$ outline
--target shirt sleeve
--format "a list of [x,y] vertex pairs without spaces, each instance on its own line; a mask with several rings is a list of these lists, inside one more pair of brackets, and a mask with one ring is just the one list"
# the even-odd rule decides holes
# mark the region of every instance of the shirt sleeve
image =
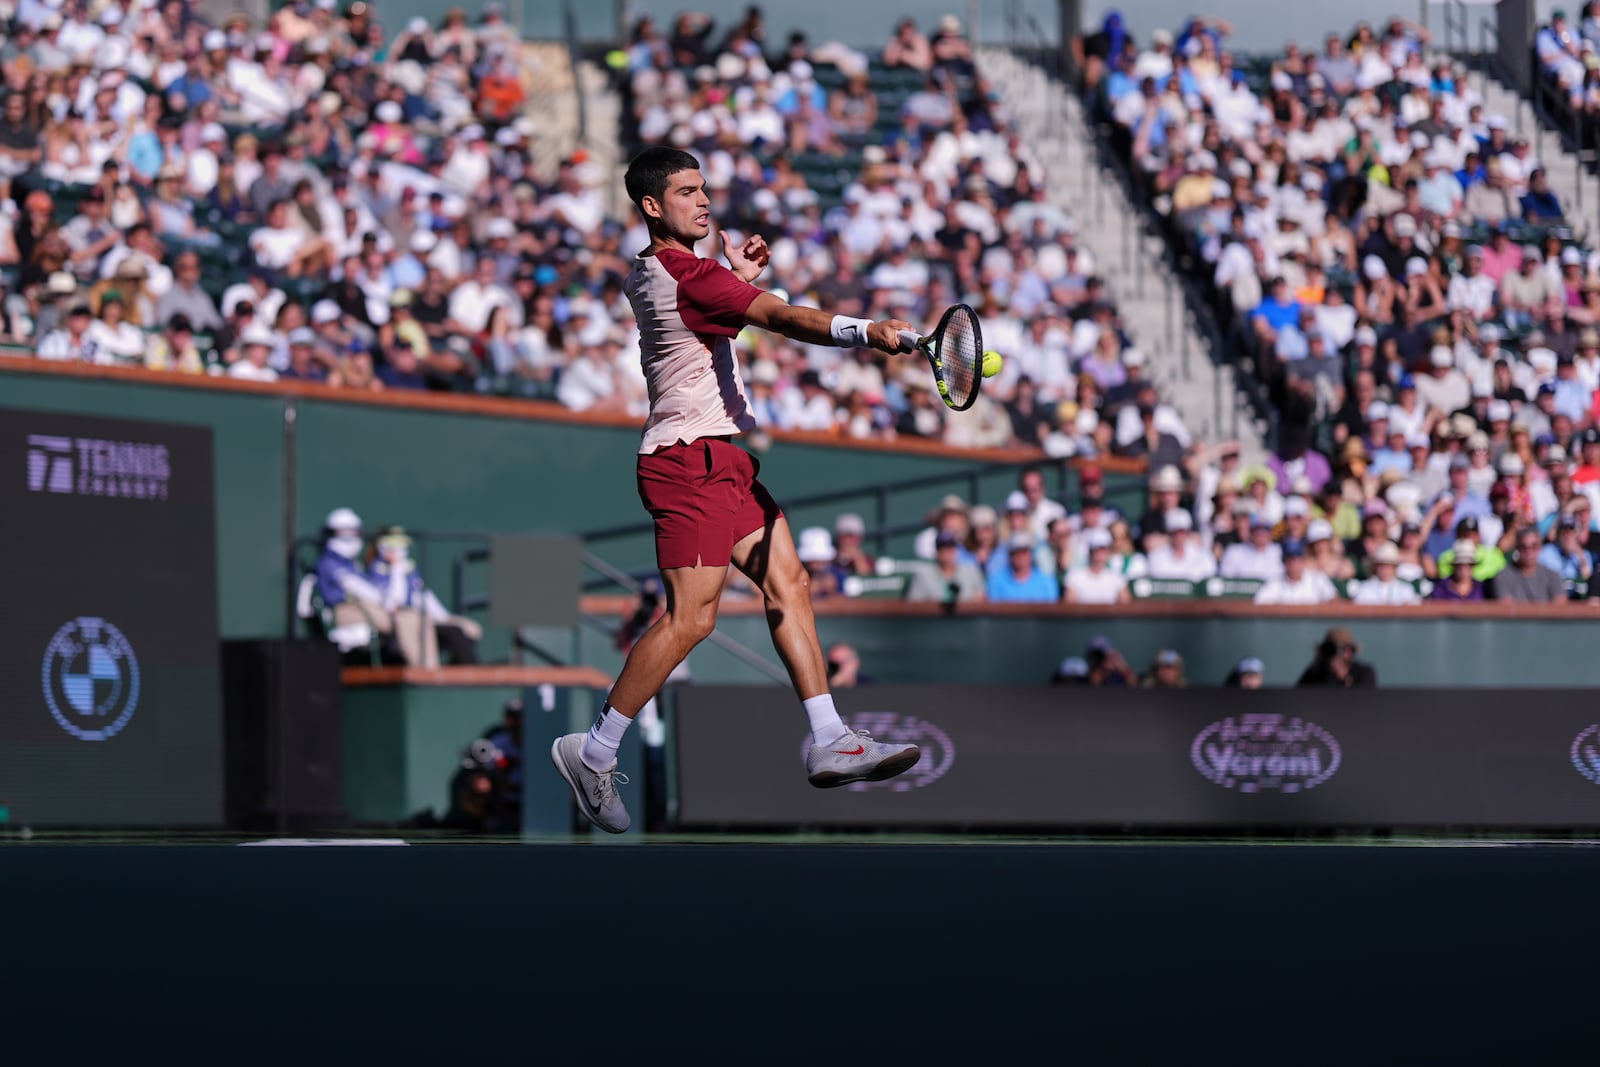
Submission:
[[734,337],[746,326],[745,313],[762,290],[739,279],[732,271],[713,260],[679,254],[662,261],[678,283],[678,308],[685,326],[695,333]]

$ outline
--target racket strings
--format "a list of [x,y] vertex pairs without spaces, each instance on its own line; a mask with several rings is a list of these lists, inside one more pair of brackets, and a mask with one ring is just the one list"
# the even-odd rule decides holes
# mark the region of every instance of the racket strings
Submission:
[[980,340],[971,315],[957,311],[947,322],[940,338],[938,352],[950,401],[955,406],[965,406],[978,388],[981,370]]

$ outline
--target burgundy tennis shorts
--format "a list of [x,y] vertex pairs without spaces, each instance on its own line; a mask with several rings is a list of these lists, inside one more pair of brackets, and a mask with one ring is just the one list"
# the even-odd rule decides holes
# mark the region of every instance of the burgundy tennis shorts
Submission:
[[661,570],[699,565],[725,567],[730,563],[732,546],[758,529],[770,527],[783,513],[767,490],[757,479],[759,460],[728,438],[704,438],[689,444],[679,442],[637,458],[638,495],[654,519],[657,565]]

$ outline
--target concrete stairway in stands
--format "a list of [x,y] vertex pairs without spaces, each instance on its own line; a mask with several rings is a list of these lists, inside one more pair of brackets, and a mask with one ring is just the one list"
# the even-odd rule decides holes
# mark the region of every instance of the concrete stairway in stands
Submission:
[[1157,381],[1163,398],[1177,409],[1196,438],[1205,442],[1239,439],[1247,462],[1264,455],[1263,430],[1234,383],[1232,368],[1215,363],[1205,339],[1187,314],[1180,284],[1162,261],[1162,241],[1145,233],[1137,208],[1128,201],[1113,174],[1100,168],[1082,105],[1072,93],[1037,67],[1003,49],[983,49],[977,58],[981,70],[996,86],[1023,139],[1043,162],[1049,200],[1071,214],[1079,229],[1078,242],[1091,253],[1135,345],[1149,357],[1149,373]]
[[1575,234],[1581,237],[1587,235],[1589,247],[1595,247],[1600,230],[1595,220],[1600,219],[1600,182],[1571,149],[1560,133],[1540,123],[1530,100],[1522,97],[1495,79],[1475,74],[1472,84],[1483,94],[1486,113],[1505,115],[1512,128],[1511,132],[1529,139],[1533,156],[1543,163],[1552,189],[1559,199]]

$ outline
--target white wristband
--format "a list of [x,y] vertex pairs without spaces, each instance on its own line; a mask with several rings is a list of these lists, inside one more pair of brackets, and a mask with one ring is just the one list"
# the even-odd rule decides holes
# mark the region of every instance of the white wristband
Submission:
[[868,330],[872,323],[870,319],[856,318],[836,314],[831,320],[830,333],[837,346],[849,348],[868,347]]

